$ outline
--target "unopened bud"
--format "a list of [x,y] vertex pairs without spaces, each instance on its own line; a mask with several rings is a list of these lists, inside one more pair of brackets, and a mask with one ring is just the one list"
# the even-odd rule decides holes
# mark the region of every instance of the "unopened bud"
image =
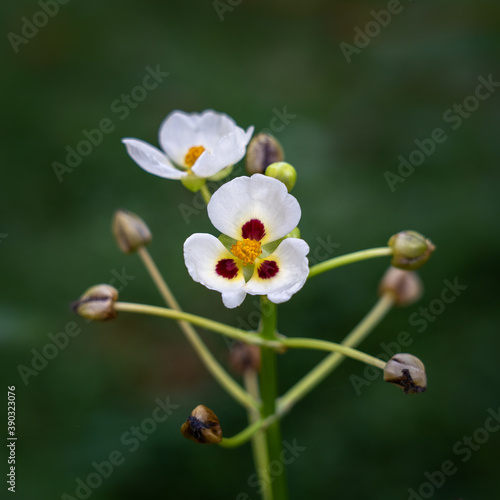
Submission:
[[93,320],[106,320],[115,318],[118,315],[114,308],[114,304],[118,299],[118,291],[112,286],[105,284],[100,284],[90,288],[76,301],[72,303],[72,308],[79,316]]
[[299,228],[297,227],[285,236],[285,238],[295,238],[300,239],[301,237],[301,233]]
[[190,174],[180,179],[183,186],[187,188],[189,191],[194,192],[198,192],[206,183],[206,179],[204,178],[199,177],[193,174]]
[[218,444],[222,439],[222,429],[221,429],[218,417],[207,407],[203,405],[198,405],[193,411],[181,428],[182,435],[188,439],[203,444]]
[[427,380],[424,365],[420,359],[410,354],[402,353],[394,356],[388,361],[384,370],[384,380],[401,387],[406,394],[425,392],[427,387]]
[[429,258],[432,253],[435,249],[434,245],[431,241],[415,231],[403,231],[392,236],[387,245],[392,248],[393,252],[391,263],[394,267],[407,270],[415,270],[421,267]]
[[247,148],[246,163],[246,170],[249,175],[257,173],[264,174],[269,165],[276,162],[281,162],[284,158],[284,152],[279,142],[273,137],[264,133],[262,133],[255,136],[250,142]]
[[287,162],[277,162],[268,166],[265,172],[266,176],[272,177],[277,179],[284,183],[287,188],[289,193],[293,188],[297,179],[297,174],[295,168]]
[[235,373],[242,374],[248,371],[258,372],[259,371],[261,358],[260,353],[260,349],[257,345],[242,343],[244,342],[237,342],[232,347],[230,354],[230,364],[232,369]]
[[383,295],[387,293],[391,294],[394,300],[395,305],[402,307],[410,305],[419,300],[422,295],[423,289],[422,283],[418,275],[412,271],[407,271],[393,267],[390,267],[386,272],[381,281],[378,288],[379,295]]
[[148,227],[140,217],[126,210],[120,209],[115,212],[112,224],[112,231],[120,249],[125,253],[129,254],[134,252],[138,249],[150,243],[152,239],[151,233]]

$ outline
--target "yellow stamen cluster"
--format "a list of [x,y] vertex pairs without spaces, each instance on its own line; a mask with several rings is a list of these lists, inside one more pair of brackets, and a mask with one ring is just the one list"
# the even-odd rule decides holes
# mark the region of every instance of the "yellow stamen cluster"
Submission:
[[261,243],[258,241],[246,238],[241,241],[239,241],[231,247],[231,251],[233,254],[244,262],[244,265],[249,264],[253,264],[256,258],[260,255],[261,251]]
[[189,149],[189,150],[186,155],[184,161],[186,167],[190,168],[194,165],[197,160],[205,150],[206,149],[202,146],[194,146]]

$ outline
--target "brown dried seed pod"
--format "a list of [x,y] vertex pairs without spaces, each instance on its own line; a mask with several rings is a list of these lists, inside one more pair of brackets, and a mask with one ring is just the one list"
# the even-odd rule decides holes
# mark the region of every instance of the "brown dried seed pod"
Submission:
[[115,211],[112,224],[112,231],[115,238],[121,251],[128,254],[135,252],[138,249],[150,243],[152,239],[151,233],[148,227],[142,219],[134,213],[122,209]]
[[269,165],[276,162],[280,162],[284,160],[284,154],[281,144],[273,137],[264,133],[260,133],[251,140],[247,148],[246,163],[246,170],[251,175],[257,173],[264,174]]
[[388,362],[384,370],[384,380],[401,387],[406,394],[425,392],[427,387],[427,380],[425,371],[425,367],[421,360],[415,356],[405,353],[394,355]]
[[92,287],[85,291],[83,295],[76,301],[71,304],[72,310],[82,317],[93,320],[107,320],[115,318],[118,315],[114,308],[114,304],[118,299],[118,291],[112,286],[105,284],[101,284]]
[[229,361],[232,369],[235,373],[242,374],[248,371],[252,371],[256,372],[259,371],[261,358],[260,353],[260,348],[256,345],[250,344],[246,344],[242,342],[236,342],[231,348]]
[[389,292],[393,297],[395,305],[402,307],[410,305],[419,300],[423,291],[423,285],[418,275],[412,271],[407,271],[393,267],[390,267],[386,272],[380,282],[378,291],[380,296]]
[[218,417],[207,407],[203,405],[198,405],[193,411],[181,428],[181,433],[186,438],[201,444],[218,444],[222,439],[222,429],[221,429]]

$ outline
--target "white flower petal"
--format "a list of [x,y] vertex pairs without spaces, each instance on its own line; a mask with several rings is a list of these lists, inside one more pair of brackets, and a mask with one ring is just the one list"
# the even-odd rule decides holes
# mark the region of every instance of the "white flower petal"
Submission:
[[226,292],[222,293],[222,297],[223,303],[227,308],[233,308],[237,307],[242,304],[246,296],[246,292],[244,290],[240,290],[235,292]]
[[[244,288],[246,292],[252,295],[267,295],[270,300],[275,303],[281,303],[290,299],[292,295],[302,288],[307,279],[309,272],[308,260],[306,256],[309,251],[309,247],[304,240],[292,238],[286,238],[278,247],[275,252],[263,260],[257,260],[255,263],[255,270],[253,275]],[[259,276],[259,268],[263,261],[275,262],[279,268],[277,273],[273,276],[264,279]]]
[[[211,177],[227,167],[233,165],[239,161],[245,156],[246,150],[246,146],[252,134],[248,134],[238,127],[235,131],[221,138],[212,150],[205,151],[198,159],[192,169],[194,173],[200,177]],[[253,132],[253,127],[250,126],[251,132]]]
[[225,295],[229,293],[228,300],[229,303],[233,303],[237,300],[231,297],[235,292],[241,292],[245,282],[242,270],[239,266],[234,277],[225,277],[218,273],[216,269],[218,263],[226,259],[231,259],[236,265],[236,259],[224,246],[217,238],[209,234],[196,233],[190,236],[184,243],[184,259],[189,273],[194,280],[213,290],[219,291]]
[[[237,145],[241,150],[241,142],[247,144],[250,138],[243,130],[236,126],[234,120],[225,114],[216,112],[212,110],[207,110],[202,113],[187,113],[180,111],[175,111],[169,114],[162,123],[159,130],[159,143],[168,156],[178,165],[185,166],[185,157],[191,147],[203,146],[208,153],[214,155],[218,145],[223,138],[238,131]],[[216,173],[223,168],[235,163],[224,164],[224,167],[210,167]],[[217,165],[221,164],[220,159]]]
[[164,153],[163,153],[158,149],[141,140],[130,138],[125,138],[121,140],[125,146],[130,157],[142,168],[148,172],[161,177],[171,179],[179,179],[187,175],[187,173],[176,169],[170,162]]
[[239,129],[233,119],[224,113],[218,113],[212,110],[207,110],[199,115],[199,124],[197,132],[198,134],[197,138],[201,141],[201,144],[208,150],[213,152],[216,146],[223,137],[235,132],[235,130]]
[[284,184],[279,180],[259,174],[255,174],[251,177],[240,177],[232,180],[221,187],[214,193],[208,205],[208,215],[213,225],[222,233],[236,239],[242,239],[242,226],[250,220],[255,219],[261,221],[266,232],[261,241],[262,244],[277,240],[290,232],[298,225],[301,215],[301,211],[298,201],[288,193]]
[[201,146],[202,144],[198,142],[198,133],[200,121],[199,115],[195,113],[190,114],[179,111],[174,111],[166,117],[160,126],[159,131],[159,142],[161,147],[174,162],[179,165],[184,166],[184,160],[187,153],[190,148],[196,146]]

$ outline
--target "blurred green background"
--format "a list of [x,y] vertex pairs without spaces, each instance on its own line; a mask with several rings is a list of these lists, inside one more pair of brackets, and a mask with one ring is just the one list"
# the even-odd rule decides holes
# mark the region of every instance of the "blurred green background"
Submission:
[[[199,111],[210,108],[230,114],[242,128],[254,124],[257,131],[273,127],[300,179],[293,193],[302,205],[301,233],[315,252],[326,240],[335,243],[334,255],[385,244],[390,235],[402,229],[416,229],[435,241],[437,251],[420,273],[426,292],[419,304],[392,312],[361,347],[376,356],[404,330],[412,336],[410,350],[428,366],[429,389],[425,395],[407,396],[378,378],[356,393],[351,376],[363,377],[363,365],[348,360],[283,420],[283,438],[305,448],[287,469],[291,498],[407,499],[412,487],[421,498],[464,499],[492,498],[498,490],[500,432],[480,432],[491,410],[499,412],[500,392],[497,265],[500,92],[497,87],[459,124],[453,107],[473,95],[481,76],[499,81],[500,7],[489,1],[401,1],[399,12],[347,61],[338,45],[353,42],[355,31],[374,19],[371,11],[387,10],[388,2],[275,1],[237,0],[178,2],[91,1],[66,3],[35,35],[20,42],[23,26],[42,10],[39,2],[3,2],[0,8],[4,35],[1,92],[3,103],[0,232],[0,326],[2,391],[15,384],[17,399],[17,492],[20,499],[60,499],[64,493],[76,498],[77,478],[84,479],[116,450],[125,460],[87,496],[93,500],[158,499],[257,499],[250,445],[234,450],[197,446],[181,437],[179,427],[196,404],[204,403],[216,412],[228,437],[246,425],[245,412],[213,381],[191,351],[174,322],[124,314],[108,324],[89,324],[72,314],[68,305],[88,287],[126,273],[121,299],[161,305],[161,300],[137,257],[120,254],[109,232],[112,212],[120,206],[142,215],[155,235],[150,250],[185,310],[239,326],[255,317],[255,299],[249,296],[238,310],[225,310],[219,295],[192,281],[185,270],[181,248],[186,237],[197,231],[214,232],[198,200],[178,183],[147,175],[129,159],[119,139],[130,135],[157,144],[158,125],[171,110]],[[316,278],[280,309],[279,329],[288,336],[311,336],[340,341],[376,301],[376,286],[389,261],[378,259],[339,269]],[[65,161],[67,146],[74,147],[106,117],[115,127],[60,183],[51,164]],[[448,135],[412,174],[390,188],[383,173],[398,173],[398,155],[408,156],[438,127]],[[123,436],[152,416],[156,401],[168,399],[179,407],[134,450],[123,444]],[[280,359],[280,387],[284,391],[323,357],[319,352],[291,352]],[[19,374],[71,320],[82,331],[36,372]],[[169,75],[140,101],[117,113],[116,102],[142,82],[147,70],[158,67]],[[454,303],[438,306],[445,279],[466,286]],[[440,488],[430,485],[428,477],[450,459],[457,467]],[[418,329],[409,318],[433,302],[440,312]],[[227,363],[228,348],[223,339],[202,332],[218,357]],[[184,218],[180,207],[196,211]],[[470,446],[462,443],[476,432]],[[234,175],[245,173],[240,163]],[[0,470],[7,472],[6,455]]]

